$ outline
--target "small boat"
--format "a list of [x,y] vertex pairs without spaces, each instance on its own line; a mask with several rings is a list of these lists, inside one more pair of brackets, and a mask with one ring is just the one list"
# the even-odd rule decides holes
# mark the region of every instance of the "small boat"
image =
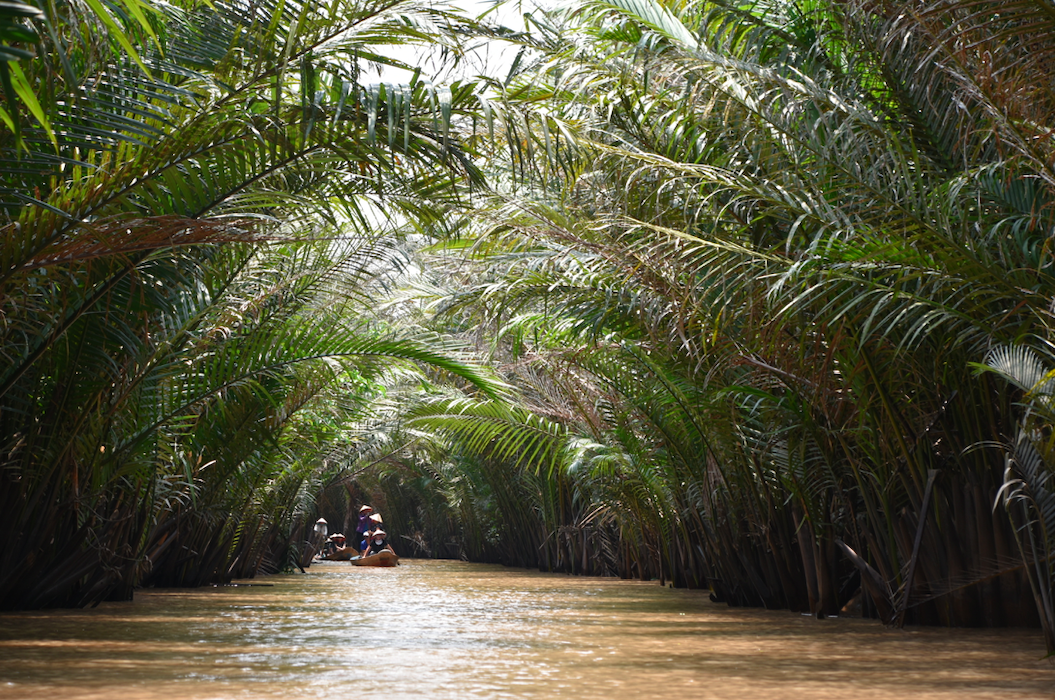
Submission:
[[348,561],[357,556],[359,551],[354,547],[340,547],[327,554],[321,554],[316,557],[317,560],[324,561]]
[[399,557],[391,551],[386,550],[364,557],[355,557],[350,560],[353,565],[358,566],[390,567],[397,566]]

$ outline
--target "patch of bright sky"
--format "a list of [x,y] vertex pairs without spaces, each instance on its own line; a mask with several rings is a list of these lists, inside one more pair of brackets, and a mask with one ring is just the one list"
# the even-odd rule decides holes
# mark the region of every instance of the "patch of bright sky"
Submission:
[[[470,48],[470,53],[453,67],[443,57],[439,49],[425,45],[376,47],[377,52],[420,70],[420,79],[438,85],[484,76],[504,80],[510,71],[520,47],[507,42],[481,39]],[[445,9],[458,10],[467,17],[481,19],[492,25],[502,26],[514,32],[525,32],[525,14],[556,6],[560,0],[450,0],[442,5]],[[401,228],[406,222],[399,216],[386,211],[377,201],[359,201],[361,215],[378,230]],[[368,73],[361,78],[363,83],[408,84],[414,71],[379,65],[372,76]],[[389,281],[397,285],[419,279],[423,270],[414,262],[407,259],[398,271],[392,268]],[[425,238],[404,231],[404,235],[415,244],[424,244]]]
[[[415,46],[383,47],[378,52],[420,69],[422,79],[439,84],[483,76],[504,79],[515,59],[518,47],[501,41],[480,39],[470,50],[467,56],[455,66],[445,60],[438,48],[419,45]],[[523,32],[525,28],[524,15],[555,4],[554,0],[451,0],[444,6],[471,18],[480,18],[489,24],[503,26],[516,32]],[[413,72],[388,66],[379,66],[376,82],[403,84],[410,82]],[[364,82],[375,82],[368,77]]]

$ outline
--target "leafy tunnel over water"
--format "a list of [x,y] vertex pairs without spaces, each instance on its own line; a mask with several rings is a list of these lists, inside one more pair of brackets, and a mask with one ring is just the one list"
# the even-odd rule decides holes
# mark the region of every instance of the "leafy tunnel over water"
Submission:
[[[1055,168],[1055,17],[1049,0],[777,0],[755,3],[583,0],[540,9],[515,28],[430,0],[270,0],[59,2],[9,0],[0,9],[0,609],[25,611],[130,599],[137,588],[194,587],[296,569],[319,544],[311,525],[323,516],[346,532],[360,503],[377,505],[402,553],[675,583],[732,605],[955,627],[1038,627],[1055,655]],[[454,81],[445,61],[501,40],[519,56],[501,75]],[[403,61],[387,50],[439,48],[400,83],[375,78]]]

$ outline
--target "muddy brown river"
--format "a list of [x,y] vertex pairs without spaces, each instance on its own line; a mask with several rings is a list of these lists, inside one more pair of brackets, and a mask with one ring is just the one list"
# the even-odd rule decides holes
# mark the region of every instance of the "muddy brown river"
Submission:
[[929,698],[950,700],[1042,698],[1055,700],[1055,667],[1045,659],[1042,636],[1035,630],[887,629],[875,621],[852,619],[817,620],[788,612],[735,609],[709,602],[705,592],[666,589],[654,583],[562,576],[456,561],[408,561],[394,569],[355,568],[344,563],[315,564],[304,574],[269,577],[247,586],[137,592],[134,602],[104,604],[93,610],[0,613],[0,698],[167,700],[248,698],[571,698],[575,700],[656,699],[811,699]]

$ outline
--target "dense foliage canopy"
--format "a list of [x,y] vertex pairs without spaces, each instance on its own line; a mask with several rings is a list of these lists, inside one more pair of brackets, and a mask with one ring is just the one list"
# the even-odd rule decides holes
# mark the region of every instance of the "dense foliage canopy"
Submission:
[[[13,6],[4,25],[4,232],[0,257],[0,451],[2,455],[0,589],[8,606],[81,605],[152,583],[191,585],[297,563],[314,517],[345,518],[353,498],[372,498],[410,550],[582,573],[634,576],[711,589],[716,600],[833,615],[853,608],[895,624],[1040,625],[1055,652],[1055,499],[1051,487],[1055,188],[1055,15],[1048,0],[691,2],[591,0],[525,15],[526,32],[503,30],[416,2],[152,4],[129,0],[112,4]],[[452,57],[485,37],[520,49],[504,74],[438,87],[414,72],[405,84],[369,82],[388,45],[427,40]]]

